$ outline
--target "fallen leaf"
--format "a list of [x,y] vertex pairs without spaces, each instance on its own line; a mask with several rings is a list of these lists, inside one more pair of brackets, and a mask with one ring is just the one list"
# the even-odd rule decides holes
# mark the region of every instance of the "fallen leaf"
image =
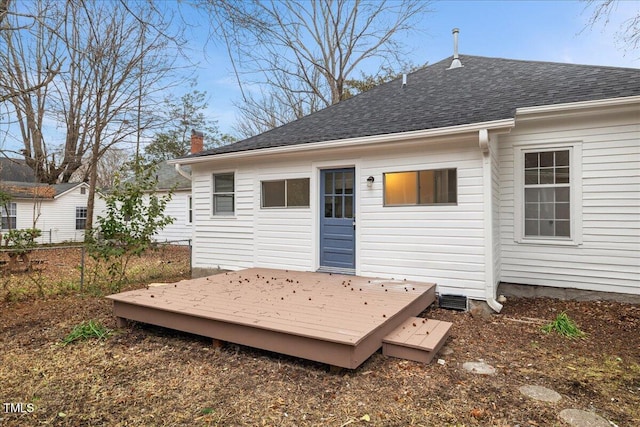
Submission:
[[471,410],[471,415],[475,418],[479,419],[484,417],[485,415],[485,410],[483,409],[475,408]]

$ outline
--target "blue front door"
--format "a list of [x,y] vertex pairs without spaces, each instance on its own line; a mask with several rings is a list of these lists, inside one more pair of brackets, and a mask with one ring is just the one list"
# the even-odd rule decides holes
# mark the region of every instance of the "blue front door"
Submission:
[[354,168],[349,168],[341,169],[321,170],[320,206],[321,210],[320,221],[320,270],[349,272],[353,273],[355,266],[355,219]]

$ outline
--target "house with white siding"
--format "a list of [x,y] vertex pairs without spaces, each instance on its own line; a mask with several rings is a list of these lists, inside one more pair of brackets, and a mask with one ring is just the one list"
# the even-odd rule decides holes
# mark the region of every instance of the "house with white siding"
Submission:
[[[3,178],[0,182],[0,190],[9,196],[10,200],[0,207],[1,222],[0,234],[12,229],[23,229],[36,228],[41,230],[42,236],[36,240],[40,243],[78,242],[84,240],[84,233],[87,217],[89,186],[85,182],[58,184],[52,185],[33,182],[34,177],[30,175],[30,170],[22,160],[16,159],[3,159],[0,174]],[[98,195],[95,200],[94,221],[98,214],[105,209],[105,203]],[[5,178],[20,180],[6,180]]]
[[[166,205],[164,214],[172,218],[174,222],[166,226],[154,235],[153,239],[158,242],[170,242],[181,245],[185,245],[192,239],[193,223],[191,170],[189,166],[177,167],[164,161],[157,164],[156,174],[157,182],[154,192],[156,196],[163,197],[171,194],[171,198]],[[192,129],[190,140],[190,151],[192,155],[202,152],[204,144],[204,133]]]
[[183,175],[189,176],[190,169],[186,166],[182,172],[184,175],[179,174],[173,165],[163,162],[157,165],[156,173],[158,181],[154,192],[156,196],[161,197],[171,194],[171,198],[165,208],[164,214],[174,219],[173,223],[166,226],[152,237],[154,240],[160,242],[171,242],[186,245],[192,237],[192,227],[193,219],[192,212],[191,181]]
[[497,312],[502,308],[496,300],[499,286],[554,290],[596,291],[632,297],[640,295],[640,70],[619,68],[456,55],[268,132],[238,142],[171,161],[179,167],[190,167],[193,203],[193,270],[199,276],[217,268],[233,270],[255,267],[332,272],[437,283],[437,293],[485,301]]

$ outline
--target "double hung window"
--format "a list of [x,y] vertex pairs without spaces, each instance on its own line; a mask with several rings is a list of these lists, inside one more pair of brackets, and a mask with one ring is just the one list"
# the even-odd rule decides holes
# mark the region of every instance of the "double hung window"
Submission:
[[235,211],[235,188],[234,173],[225,173],[223,174],[213,174],[213,215],[234,215]]

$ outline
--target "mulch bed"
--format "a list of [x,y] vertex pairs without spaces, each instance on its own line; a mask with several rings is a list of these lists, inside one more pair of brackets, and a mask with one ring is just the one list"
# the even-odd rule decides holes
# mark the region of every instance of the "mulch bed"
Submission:
[[[393,426],[562,426],[557,414],[566,407],[593,411],[621,427],[640,425],[640,306],[609,302],[581,302],[544,299],[509,299],[502,313],[487,320],[464,313],[431,307],[424,316],[454,322],[451,336],[438,357],[445,362],[426,365],[386,357],[377,352],[357,370],[332,373],[325,365],[231,344],[215,349],[209,339],[137,323],[117,331],[109,302],[105,298],[65,295],[51,298],[2,303],[0,314],[0,400],[4,403],[33,403],[33,412],[9,413],[0,411],[0,425],[137,426],[190,426],[209,425],[232,426],[335,426],[358,425]],[[105,341],[89,340],[61,346],[60,341],[78,324],[93,318],[115,332]],[[544,335],[540,328],[564,310],[588,336],[573,341],[553,333]],[[558,404],[535,401],[519,393],[521,385],[541,385],[560,392],[562,399]],[[462,369],[462,363],[481,359],[497,368],[494,376],[473,375]]]

